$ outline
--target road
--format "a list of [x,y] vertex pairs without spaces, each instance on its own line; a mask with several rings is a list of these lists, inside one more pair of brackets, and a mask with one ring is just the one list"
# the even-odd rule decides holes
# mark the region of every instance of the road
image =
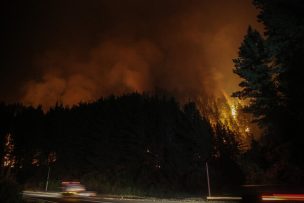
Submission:
[[[206,203],[206,202],[203,198],[199,199],[183,199],[179,200],[163,199],[157,199],[149,198],[151,199],[137,198],[132,198],[116,197],[118,198],[110,197],[62,197],[60,193],[52,192],[37,192],[25,191],[23,194],[23,198],[28,201],[26,202],[33,203],[71,203],[69,202],[78,203]],[[211,201],[214,203],[224,203],[227,201]],[[229,203],[233,203],[233,201],[229,201]]]

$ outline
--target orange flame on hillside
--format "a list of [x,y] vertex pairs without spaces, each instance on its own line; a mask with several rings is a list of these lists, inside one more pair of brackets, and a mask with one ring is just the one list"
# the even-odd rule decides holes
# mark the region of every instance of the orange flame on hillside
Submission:
[[208,119],[212,127],[214,127],[219,124],[225,126],[229,130],[238,136],[236,138],[242,145],[245,150],[250,147],[250,143],[253,137],[257,137],[259,134],[258,127],[251,123],[251,118],[249,114],[242,112],[242,108],[247,105],[238,99],[228,96],[223,90],[222,96],[216,98],[212,98],[206,101],[202,99],[198,100],[198,105],[203,116]]

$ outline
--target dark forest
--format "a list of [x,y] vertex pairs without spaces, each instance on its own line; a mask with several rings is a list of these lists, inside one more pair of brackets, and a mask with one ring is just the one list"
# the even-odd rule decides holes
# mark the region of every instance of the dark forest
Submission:
[[[112,93],[93,100],[67,105],[58,98],[56,104],[47,109],[40,105],[30,105],[19,102],[0,102],[0,195],[7,192],[9,187],[19,190],[44,190],[47,176],[49,171],[49,190],[59,191],[61,182],[65,180],[82,182],[89,189],[102,194],[116,194],[161,197],[199,197],[208,195],[206,172],[206,162],[209,166],[211,186],[213,194],[229,194],[240,195],[244,185],[268,185],[295,188],[303,193],[304,171],[304,149],[303,145],[304,101],[303,75],[304,37],[304,2],[300,0],[279,1],[255,0],[252,3],[258,11],[257,20],[264,29],[248,25],[247,32],[239,46],[238,55],[234,58],[232,72],[239,77],[239,86],[227,98],[220,100],[205,89],[190,95],[177,93],[162,87],[154,91],[138,91],[131,88],[121,94]],[[236,110],[229,101],[238,101]],[[223,111],[223,102],[228,110]]]

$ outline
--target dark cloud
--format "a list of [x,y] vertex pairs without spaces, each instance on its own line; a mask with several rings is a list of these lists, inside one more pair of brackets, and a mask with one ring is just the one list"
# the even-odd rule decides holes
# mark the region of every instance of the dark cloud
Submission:
[[256,11],[249,1],[239,0],[217,0],[213,1],[195,0],[119,0],[79,1],[53,1],[24,1],[6,3],[3,14],[4,28],[2,40],[5,54],[1,63],[0,82],[1,88],[0,99],[10,102],[19,101],[29,104],[49,106],[59,101],[69,105],[84,101],[89,101],[111,94],[120,94],[132,91],[152,91],[157,87],[165,90],[182,99],[191,98],[205,94],[216,94],[222,91],[230,92],[237,87],[237,79],[232,72],[232,60],[236,55],[238,47],[249,24],[257,25],[255,21]]

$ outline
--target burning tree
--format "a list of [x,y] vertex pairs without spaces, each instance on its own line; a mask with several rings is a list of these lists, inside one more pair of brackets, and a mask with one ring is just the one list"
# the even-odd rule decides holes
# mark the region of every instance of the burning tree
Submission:
[[7,176],[9,176],[10,173],[10,169],[15,167],[16,159],[14,155],[14,145],[12,136],[9,132],[5,137],[4,146],[4,152],[1,165],[2,167],[2,175]]
[[251,116],[247,113],[241,111],[244,105],[239,99],[235,99],[230,97],[224,92],[221,97],[217,98],[212,98],[204,99],[200,98],[195,102],[197,103],[201,113],[205,118],[207,118],[214,132],[216,132],[216,126],[220,125],[223,126],[229,130],[233,136],[237,139],[239,143],[242,143],[241,150],[247,150],[250,146],[251,140],[254,134],[256,137],[260,133],[257,126],[251,123]]

